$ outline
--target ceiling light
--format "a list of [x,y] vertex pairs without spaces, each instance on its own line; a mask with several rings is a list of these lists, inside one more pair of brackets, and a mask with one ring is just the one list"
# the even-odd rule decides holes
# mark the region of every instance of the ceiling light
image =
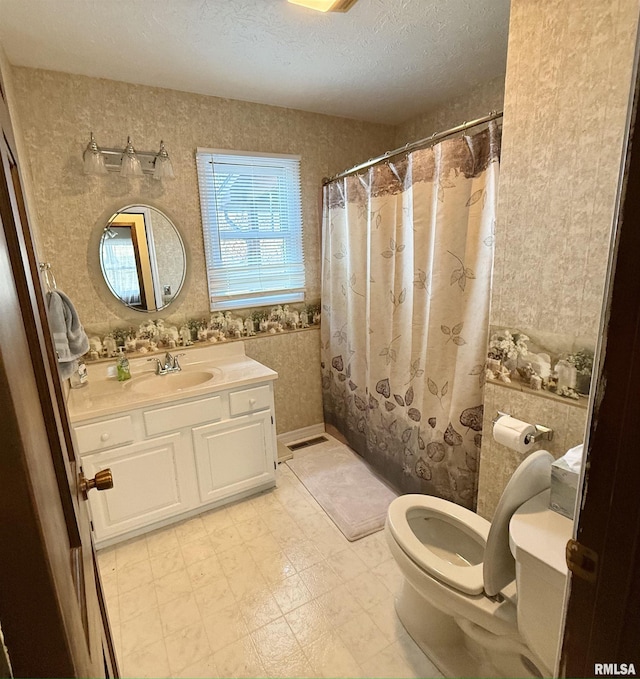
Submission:
[[335,12],[346,12],[354,5],[357,0],[288,0],[289,3],[303,6],[317,11],[326,12],[330,11]]

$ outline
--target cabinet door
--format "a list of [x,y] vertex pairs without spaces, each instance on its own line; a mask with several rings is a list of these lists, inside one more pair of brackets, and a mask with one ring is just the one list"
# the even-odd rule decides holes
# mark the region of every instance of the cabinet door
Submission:
[[192,429],[200,495],[201,502],[211,502],[261,486],[266,487],[275,483],[275,475],[271,412],[267,411],[233,419],[233,420]]
[[174,434],[83,457],[82,462],[85,476],[91,479],[99,469],[107,467],[111,469],[114,480],[114,487],[106,491],[88,495],[97,543],[166,518],[188,509],[194,505],[193,498],[188,498],[181,459],[184,455],[180,434]]

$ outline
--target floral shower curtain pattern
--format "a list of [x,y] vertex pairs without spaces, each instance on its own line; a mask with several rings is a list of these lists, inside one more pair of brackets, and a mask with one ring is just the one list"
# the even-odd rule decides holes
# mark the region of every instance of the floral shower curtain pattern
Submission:
[[494,122],[482,133],[449,140],[325,185],[323,210],[322,373],[324,416],[379,473],[402,492],[419,492],[438,496],[475,509],[479,455],[482,433],[484,363],[486,354],[500,143],[500,127]]

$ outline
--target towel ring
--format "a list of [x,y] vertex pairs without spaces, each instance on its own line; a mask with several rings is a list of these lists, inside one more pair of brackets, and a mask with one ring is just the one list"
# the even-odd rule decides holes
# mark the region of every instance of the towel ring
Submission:
[[39,262],[39,269],[44,275],[45,283],[48,290],[50,292],[57,290],[57,285],[55,277],[50,262]]

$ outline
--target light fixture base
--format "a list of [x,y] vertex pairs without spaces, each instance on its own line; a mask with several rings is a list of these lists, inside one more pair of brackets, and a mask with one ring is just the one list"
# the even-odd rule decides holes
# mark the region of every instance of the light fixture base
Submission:
[[[109,172],[120,173],[121,161],[123,154],[123,149],[105,148],[100,148],[105,160],[105,166]],[[143,173],[153,175],[154,171],[154,165],[157,152],[143,152],[136,150],[135,153],[140,163]]]

